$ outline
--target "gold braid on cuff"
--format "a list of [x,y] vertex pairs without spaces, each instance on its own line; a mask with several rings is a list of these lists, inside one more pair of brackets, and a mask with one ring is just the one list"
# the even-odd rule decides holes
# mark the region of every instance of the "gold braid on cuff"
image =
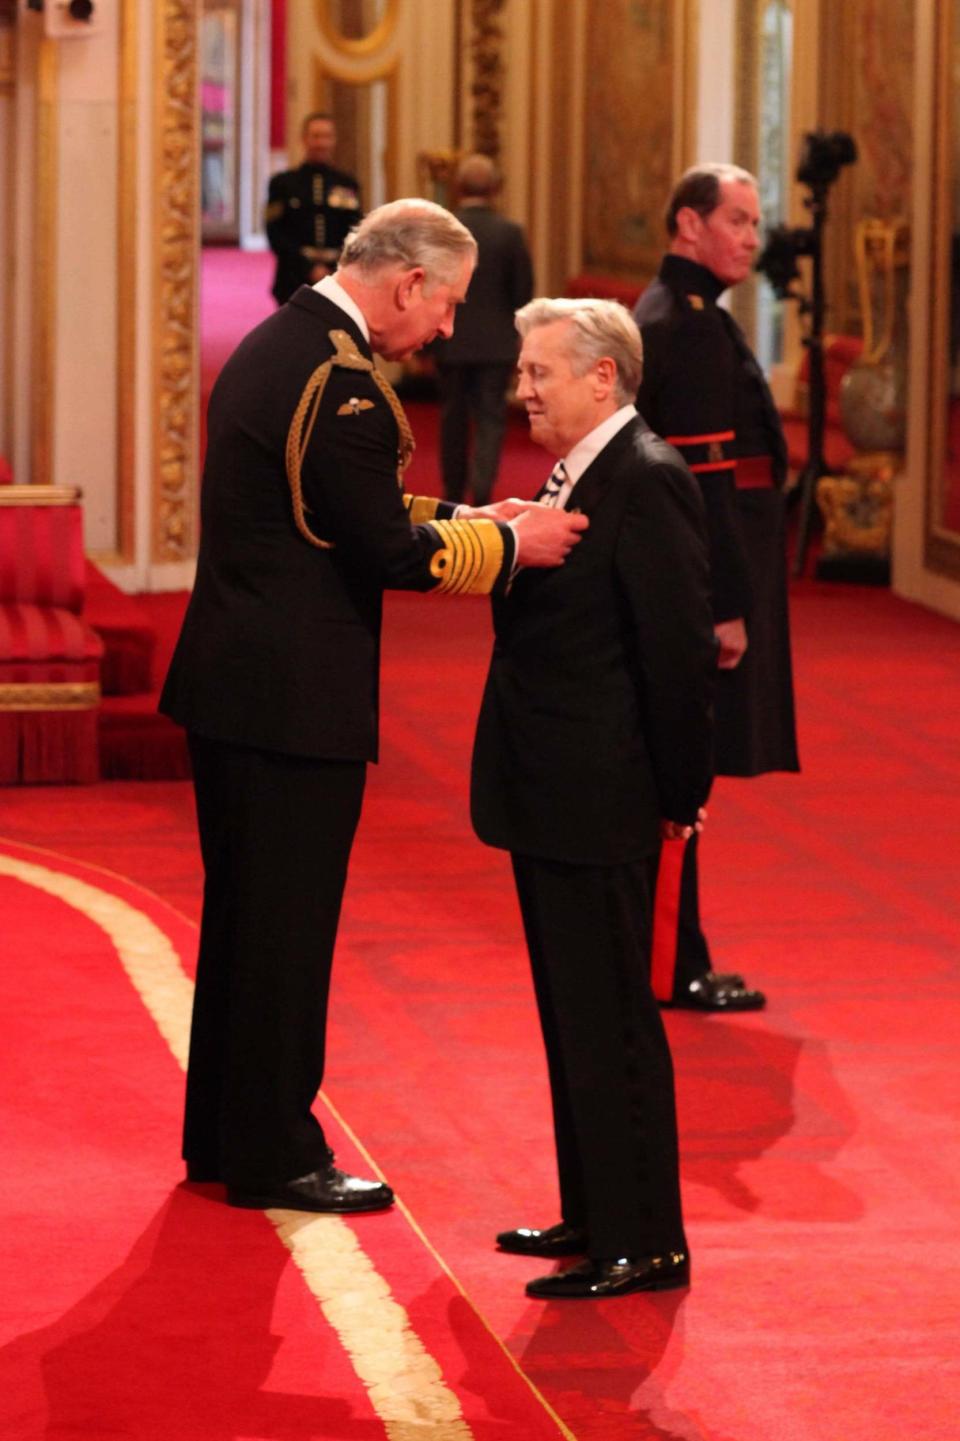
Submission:
[[417,525],[426,523],[435,519],[440,502],[436,498],[403,494],[403,502],[408,512],[411,523]]
[[473,520],[434,520],[428,523],[443,541],[442,548],[436,551],[430,561],[430,572],[438,581],[437,592],[449,594],[490,594],[502,569],[504,553],[503,537],[496,523],[488,519]]
[[302,490],[302,463],[319,411],[324,390],[331,371],[334,367],[370,373],[391,409],[398,425],[399,439],[397,474],[398,484],[402,485],[402,475],[412,458],[415,442],[409,423],[398,398],[390,385],[370,360],[361,354],[352,338],[347,332],[336,329],[328,333],[335,353],[312,373],[303,391],[288,432],[285,454],[286,472],[290,489],[294,518],[298,531],[313,546],[324,549],[333,548],[333,543],[320,538],[312,532],[306,519]]

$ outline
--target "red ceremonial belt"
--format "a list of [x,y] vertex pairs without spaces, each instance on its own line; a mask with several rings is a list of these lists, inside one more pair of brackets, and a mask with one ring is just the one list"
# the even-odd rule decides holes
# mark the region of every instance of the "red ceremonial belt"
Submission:
[[774,484],[771,458],[768,454],[748,457],[738,457],[736,461],[735,484],[738,489],[749,489],[772,488]]

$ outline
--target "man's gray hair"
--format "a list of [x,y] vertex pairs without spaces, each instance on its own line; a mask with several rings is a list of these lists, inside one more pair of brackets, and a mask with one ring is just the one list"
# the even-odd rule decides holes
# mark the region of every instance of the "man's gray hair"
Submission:
[[594,298],[536,298],[516,312],[514,323],[523,339],[535,328],[563,320],[570,321],[570,351],[572,367],[576,375],[583,375],[602,358],[608,357],[615,362],[617,374],[616,395],[622,404],[633,403],[642,378],[643,354],[640,332],[629,311],[620,302]]
[[423,267],[428,283],[449,284],[455,280],[465,257],[476,257],[477,245],[471,233],[446,209],[425,199],[407,198],[387,203],[371,211],[348,235],[341,252],[340,265],[356,267],[367,279],[385,267],[399,266],[405,269]]
[[705,220],[721,202],[723,183],[742,183],[758,188],[756,177],[743,168],[730,163],[717,162],[698,165],[687,170],[678,181],[669,199],[665,214],[665,223],[668,234],[673,238],[678,232],[677,218],[678,210],[690,207]]

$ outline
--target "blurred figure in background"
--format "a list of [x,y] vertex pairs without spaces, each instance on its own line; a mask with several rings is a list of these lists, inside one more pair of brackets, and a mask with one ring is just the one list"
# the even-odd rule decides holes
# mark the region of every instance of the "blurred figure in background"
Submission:
[[[513,313],[531,299],[533,291],[532,265],[522,227],[496,213],[493,202],[502,182],[496,166],[488,156],[474,153],[462,160],[457,177],[460,204],[455,214],[477,241],[479,260],[464,306],[459,307],[454,337],[436,347],[441,399],[441,460],[445,497],[460,503],[470,488],[473,504],[481,506],[489,501],[496,479],[507,414],[507,393],[519,349]],[[473,425],[473,456],[470,464],[470,421]]]
[[337,140],[335,121],[329,114],[318,112],[305,117],[301,131],[305,158],[298,168],[276,174],[270,180],[266,213],[266,228],[269,244],[278,259],[272,292],[278,304],[284,304],[301,284],[314,284],[336,269],[341,248],[350,229],[362,219],[360,189],[356,177],[332,166]]

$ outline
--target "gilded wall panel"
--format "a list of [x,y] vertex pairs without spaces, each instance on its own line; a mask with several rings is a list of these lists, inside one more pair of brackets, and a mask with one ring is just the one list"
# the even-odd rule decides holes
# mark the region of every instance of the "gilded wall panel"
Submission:
[[826,274],[830,307],[829,330],[859,333],[860,319],[852,257],[854,228],[860,219],[871,216],[889,219],[909,215],[913,168],[914,22],[916,0],[844,0],[826,7],[821,38],[824,79],[820,111],[823,128],[848,130],[855,138],[859,153],[858,163],[843,173],[832,196],[830,229],[827,239]]
[[583,233],[586,270],[648,277],[656,272],[664,245],[662,215],[675,174],[675,75],[682,24],[673,0],[596,0],[588,6],[586,44],[585,153]]
[[197,268],[199,220],[196,156],[199,146],[197,105],[197,11],[189,0],[166,0],[157,10],[156,194],[158,207],[154,260],[155,345],[156,382],[155,403],[156,486],[154,496],[153,559],[158,562],[181,561],[195,552],[197,378]]

